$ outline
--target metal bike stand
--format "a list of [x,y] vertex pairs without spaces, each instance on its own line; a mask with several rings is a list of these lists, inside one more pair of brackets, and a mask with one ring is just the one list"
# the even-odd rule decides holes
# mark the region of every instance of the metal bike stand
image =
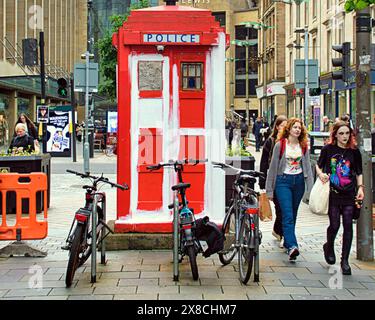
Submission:
[[[106,229],[103,227],[101,231],[101,264],[104,265],[106,264],[106,260],[105,243],[105,233]],[[103,221],[106,222],[106,196],[104,192],[102,195],[102,205],[103,217]]]
[[178,222],[179,224],[179,201],[177,195],[174,199],[173,218],[173,281],[178,281],[179,279],[179,259],[178,254],[179,240],[179,236],[178,231],[179,227]]
[[97,205],[97,197],[95,194],[94,199],[92,213],[92,239],[91,250],[92,248],[91,257],[91,283],[95,283],[96,281],[96,249],[97,251],[96,244],[96,229]]

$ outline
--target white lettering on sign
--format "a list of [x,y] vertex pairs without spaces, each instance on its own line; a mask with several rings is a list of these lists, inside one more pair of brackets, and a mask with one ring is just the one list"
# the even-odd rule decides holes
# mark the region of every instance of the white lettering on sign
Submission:
[[156,34],[148,33],[143,35],[143,42],[150,43],[199,43],[200,41],[200,36],[197,34]]

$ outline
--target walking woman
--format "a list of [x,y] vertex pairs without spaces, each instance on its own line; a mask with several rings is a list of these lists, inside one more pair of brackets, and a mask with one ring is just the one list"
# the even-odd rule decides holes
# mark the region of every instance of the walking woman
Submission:
[[364,198],[364,190],[362,170],[362,160],[360,151],[358,150],[354,134],[348,122],[338,121],[334,124],[329,143],[322,150],[316,168],[316,173],[323,183],[330,182],[329,208],[328,212],[330,225],[327,230],[327,241],[323,246],[324,258],[329,265],[335,264],[336,260],[334,246],[334,242],[340,226],[340,214],[343,218],[343,235],[341,261],[341,267],[343,275],[351,275],[351,269],[348,261],[353,237],[353,214],[357,203],[358,207]]
[[305,183],[308,191],[312,189],[313,179],[308,148],[307,132],[301,120],[296,118],[290,118],[283,130],[279,133],[277,142],[273,150],[272,157],[266,180],[266,190],[268,198],[272,201],[276,195],[280,205],[282,216],[282,225],[284,240],[284,245],[291,261],[295,260],[299,253],[298,244],[295,233],[295,228],[297,216],[297,212],[305,190]]
[[[287,123],[287,118],[282,115],[275,118],[273,125],[273,130],[271,135],[266,141],[263,146],[261,159],[260,166],[260,171],[264,173],[265,177],[267,177],[267,171],[268,171],[272,156],[274,147],[277,139],[278,133],[284,128]],[[282,237],[283,239],[282,222],[281,209],[279,203],[275,194],[274,195],[273,200],[275,207],[276,218],[274,224],[272,233],[275,238],[280,242],[280,247],[283,248],[283,244]],[[265,189],[266,179],[260,179],[259,183],[260,189]]]

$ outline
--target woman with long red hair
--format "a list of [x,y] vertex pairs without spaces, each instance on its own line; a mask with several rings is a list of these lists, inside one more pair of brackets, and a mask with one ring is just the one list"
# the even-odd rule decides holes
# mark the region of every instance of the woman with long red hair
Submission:
[[305,184],[307,185],[307,189],[311,190],[313,184],[313,180],[308,147],[307,131],[301,120],[297,118],[292,118],[287,121],[286,127],[278,133],[278,142],[275,144],[267,177],[266,184],[266,189],[267,195],[270,200],[274,199],[275,194],[280,204],[282,215],[282,225],[284,240],[284,245],[291,261],[295,260],[299,253],[298,243],[295,233],[295,228],[298,208],[302,199],[305,189]]
[[354,133],[348,122],[338,121],[334,125],[331,133],[329,142],[322,150],[316,168],[316,173],[323,183],[330,182],[329,208],[328,212],[330,224],[327,230],[327,241],[323,246],[324,258],[329,265],[335,264],[336,260],[334,246],[334,242],[340,226],[340,215],[343,215],[343,235],[341,261],[341,267],[343,275],[351,275],[351,269],[348,261],[353,237],[353,215],[356,208],[356,202],[359,207],[364,197],[364,190],[362,170],[362,161],[361,154],[357,147]]

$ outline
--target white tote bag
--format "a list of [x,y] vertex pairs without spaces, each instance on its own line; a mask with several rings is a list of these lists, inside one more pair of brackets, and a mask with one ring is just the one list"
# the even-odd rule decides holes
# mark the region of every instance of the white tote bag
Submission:
[[316,214],[328,214],[329,196],[330,189],[330,185],[329,181],[323,184],[323,182],[319,179],[321,178],[317,178],[311,191],[309,199],[309,207],[312,212]]

